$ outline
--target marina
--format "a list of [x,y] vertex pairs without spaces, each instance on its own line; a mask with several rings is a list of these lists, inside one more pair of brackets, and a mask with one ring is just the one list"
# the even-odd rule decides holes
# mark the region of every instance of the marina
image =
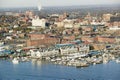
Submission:
[[2,59],[3,58],[7,58],[6,57],[11,60],[12,60],[13,65],[14,64],[19,64],[21,62],[25,62],[29,61],[33,59],[43,61],[47,61],[47,62],[60,65],[71,66],[78,68],[85,67],[89,67],[90,65],[94,65],[103,63],[105,64],[109,63],[109,61],[117,60],[115,61],[118,63],[120,63],[120,58],[119,60],[120,55],[119,46],[114,46],[114,49],[115,50],[111,49],[113,46],[110,46],[110,48],[106,48],[106,50],[90,50],[90,46],[89,45],[81,44],[58,44],[57,46],[45,48],[38,48],[32,47],[34,48],[30,47],[25,49],[26,48],[21,49],[17,49],[14,51],[9,50],[9,47],[8,49],[4,48],[3,49],[4,45],[2,45],[0,49],[1,51],[0,55]]

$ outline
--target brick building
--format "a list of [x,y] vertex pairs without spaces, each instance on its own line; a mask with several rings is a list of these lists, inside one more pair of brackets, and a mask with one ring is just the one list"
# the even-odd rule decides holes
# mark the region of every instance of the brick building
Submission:
[[52,37],[49,35],[36,33],[31,33],[33,34],[28,34],[29,38],[26,43],[27,43],[27,46],[35,46],[46,45],[47,46],[55,44],[59,42],[59,39],[54,37]]
[[45,39],[40,39],[34,40],[36,39],[32,40],[31,39],[27,40],[27,46],[35,46],[46,45],[47,46],[52,45],[58,43],[58,39],[54,38],[43,38]]
[[115,43],[116,42],[115,38],[103,37],[99,36],[95,38],[96,43],[97,42],[104,43]]

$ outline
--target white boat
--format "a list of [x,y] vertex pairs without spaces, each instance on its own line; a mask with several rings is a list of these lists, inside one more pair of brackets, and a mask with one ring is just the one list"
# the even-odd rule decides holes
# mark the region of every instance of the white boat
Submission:
[[51,62],[55,62],[56,60],[55,59],[51,59]]
[[26,62],[30,60],[26,57],[21,57],[21,61],[20,59],[21,62]]
[[29,52],[32,58],[42,58],[42,54],[39,50],[35,49],[31,49],[30,52]]
[[95,61],[93,64],[94,65],[96,65]]
[[120,63],[120,58],[118,59],[116,59],[116,63]]
[[12,60],[13,64],[18,64],[19,62],[20,61],[16,58],[15,58]]

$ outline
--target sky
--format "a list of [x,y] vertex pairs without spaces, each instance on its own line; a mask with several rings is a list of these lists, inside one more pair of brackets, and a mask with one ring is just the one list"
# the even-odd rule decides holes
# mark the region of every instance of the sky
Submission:
[[0,8],[7,7],[36,7],[38,5],[38,1],[40,1],[40,4],[43,6],[65,6],[80,5],[98,5],[105,4],[103,5],[108,4],[120,4],[120,0],[0,0]]

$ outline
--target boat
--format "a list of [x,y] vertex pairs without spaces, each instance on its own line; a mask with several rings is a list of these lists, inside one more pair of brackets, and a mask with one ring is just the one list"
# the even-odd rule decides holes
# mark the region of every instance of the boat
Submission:
[[94,64],[99,64],[103,61],[102,60],[98,58],[94,58],[90,61]]
[[116,58],[116,63],[120,63],[120,58],[118,58],[117,60]]
[[36,59],[40,58],[41,59],[42,58],[42,54],[39,50],[35,49],[31,49],[28,53],[30,54],[31,58],[36,58]]
[[55,59],[51,59],[51,62],[55,62],[56,60]]
[[19,62],[20,61],[16,58],[15,58],[12,60],[13,64],[18,64]]
[[26,57],[21,57],[21,62],[26,62],[30,60]]

